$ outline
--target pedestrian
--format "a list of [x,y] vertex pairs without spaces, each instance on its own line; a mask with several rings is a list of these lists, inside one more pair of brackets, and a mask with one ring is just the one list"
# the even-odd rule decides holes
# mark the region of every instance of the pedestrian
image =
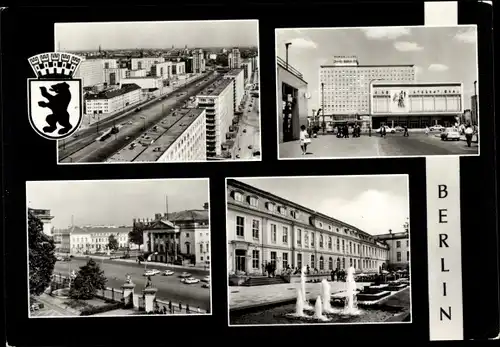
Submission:
[[189,314],[190,314],[190,309],[189,304],[186,304],[186,313]]
[[425,128],[425,135],[428,136],[430,131],[429,127],[427,125]]
[[386,134],[386,130],[385,126],[382,126],[381,129],[381,137],[384,138],[385,138]]
[[473,130],[469,123],[465,130],[465,135],[468,147],[471,147],[473,132]]
[[172,315],[174,313],[173,308],[173,306],[172,301],[169,301],[169,310]]
[[371,137],[371,134],[372,130],[370,126],[368,128],[369,137]]
[[182,304],[183,303],[179,302],[179,311],[182,312]]
[[306,129],[305,125],[301,125],[300,129],[301,129],[299,136],[299,140],[301,149],[302,151],[302,155],[306,155],[307,151],[307,145],[312,142],[311,141],[310,137],[307,132]]
[[349,129],[347,123],[345,126],[344,124],[343,132],[344,138],[349,138]]
[[410,136],[409,135],[408,128],[406,124],[404,127],[404,132],[403,136],[406,137]]

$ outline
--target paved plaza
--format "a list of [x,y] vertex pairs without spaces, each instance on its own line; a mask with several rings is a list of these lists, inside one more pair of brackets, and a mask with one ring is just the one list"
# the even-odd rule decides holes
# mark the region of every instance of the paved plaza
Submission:
[[[300,283],[288,283],[284,284],[277,284],[247,287],[241,286],[233,287],[229,287],[229,309],[234,310],[243,309],[260,306],[264,304],[270,304],[284,302],[296,299],[297,295],[297,290],[300,286]],[[305,286],[307,299],[314,299],[321,294],[321,283],[306,283]],[[332,294],[338,293],[346,290],[346,282],[335,282],[329,282]],[[370,285],[370,283],[358,282],[360,283],[356,283],[358,289],[362,289],[365,285]]]
[[[371,137],[365,134],[358,138],[337,138],[334,134],[320,135],[316,138],[313,138],[307,149],[307,154],[303,156],[298,140],[279,144],[279,156],[281,159],[292,158],[300,159],[307,158],[346,158],[369,157],[406,156],[453,155],[471,155],[478,154],[479,148],[477,143],[472,143],[471,147],[468,148],[464,137],[459,141],[443,141],[434,133],[427,135],[421,132],[411,132],[408,137],[404,137],[403,133],[389,134],[384,138],[377,134],[372,134]],[[477,140],[474,135],[473,141]]]

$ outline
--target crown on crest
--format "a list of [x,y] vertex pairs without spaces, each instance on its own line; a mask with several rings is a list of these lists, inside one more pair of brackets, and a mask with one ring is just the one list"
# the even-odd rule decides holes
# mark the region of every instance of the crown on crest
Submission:
[[54,52],[52,53],[43,53],[33,56],[28,59],[31,66],[38,78],[72,79],[83,59],[76,55],[69,53],[60,53]]

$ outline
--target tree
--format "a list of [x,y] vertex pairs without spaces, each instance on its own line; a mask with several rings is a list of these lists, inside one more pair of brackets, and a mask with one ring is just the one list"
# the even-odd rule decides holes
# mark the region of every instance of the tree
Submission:
[[108,239],[108,245],[107,245],[109,250],[113,250],[114,251],[118,250],[119,246],[118,242],[114,235],[112,234],[111,234]]
[[104,275],[104,271],[100,269],[99,265],[92,259],[89,259],[86,265],[82,266],[79,270],[76,276],[70,289],[69,296],[74,299],[90,299],[94,297],[97,291],[97,290],[104,289],[107,280]]
[[143,235],[144,227],[142,224],[136,223],[133,227],[132,231],[130,231],[128,235],[129,241],[131,243],[135,244],[139,246],[143,244]]
[[228,57],[227,54],[218,54],[216,59],[215,62],[218,65],[224,66],[228,66],[229,65],[228,61]]
[[43,293],[45,289],[49,286],[56,261],[55,253],[55,245],[52,238],[43,233],[43,223],[29,211],[28,218],[28,231],[29,253],[29,287],[31,295],[39,295]]

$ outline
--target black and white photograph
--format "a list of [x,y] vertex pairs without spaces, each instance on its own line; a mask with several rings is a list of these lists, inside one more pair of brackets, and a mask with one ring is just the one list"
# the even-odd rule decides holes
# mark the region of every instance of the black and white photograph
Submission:
[[442,155],[479,156],[477,26],[448,26],[325,28],[276,29],[277,117],[279,132],[279,159],[411,157]]
[[26,181],[28,207],[27,212],[29,295],[29,318],[100,316],[171,315],[211,315],[211,285],[209,183],[208,179],[153,179],[147,180],[57,181]]
[[213,21],[128,22],[55,23],[55,51],[75,54],[84,58],[74,77],[83,80],[83,121],[79,129],[69,138],[57,142],[57,164],[114,163],[132,163],[230,161],[261,161],[259,70],[259,41],[258,20],[219,20]]
[[368,175],[364,176],[319,176],[232,178],[226,180],[226,198],[229,316],[230,326],[317,324],[400,323],[411,322],[409,192],[408,175]]

